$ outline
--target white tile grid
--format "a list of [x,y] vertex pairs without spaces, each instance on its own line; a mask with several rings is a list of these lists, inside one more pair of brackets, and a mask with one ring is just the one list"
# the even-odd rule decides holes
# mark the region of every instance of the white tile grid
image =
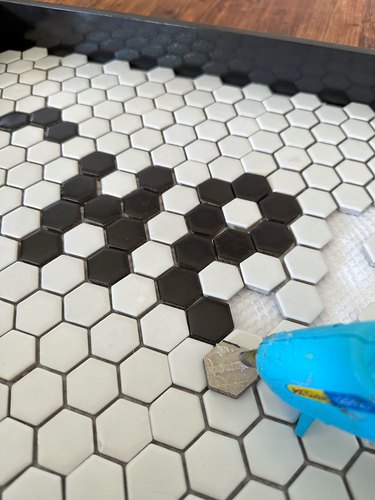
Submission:
[[[282,315],[295,321],[282,321],[275,329],[295,329],[314,320],[323,307],[314,285],[324,276],[327,267],[317,249],[326,245],[332,235],[324,221],[335,209],[358,215],[374,203],[373,110],[355,102],[342,109],[321,103],[314,95],[300,93],[291,98],[272,94],[266,85],[251,84],[241,89],[222,84],[218,77],[175,78],[172,71],[160,68],[146,72],[130,70],[127,62],[117,61],[103,65],[87,62],[87,57],[75,54],[61,58],[47,55],[46,49],[34,48],[24,52],[10,51],[0,54],[0,62],[8,65],[1,77],[0,115],[14,110],[32,112],[48,104],[62,109],[63,119],[78,123],[81,137],[72,139],[61,147],[44,141],[34,126],[26,136],[22,131],[0,137],[0,160],[8,193],[0,199],[4,213],[0,241],[0,297],[18,305],[13,332],[13,304],[1,301],[0,377],[12,383],[9,418],[2,413],[10,394],[0,386],[0,434],[4,445],[0,457],[0,495],[5,500],[18,499],[33,490],[32,500],[61,500],[59,474],[67,475],[66,500],[124,499],[123,473],[116,461],[130,462],[126,468],[128,497],[153,499],[155,490],[175,499],[185,497],[186,480],[179,454],[167,447],[184,450],[189,483],[196,496],[245,499],[251,494],[274,500],[284,498],[282,492],[263,483],[270,481],[283,489],[291,477],[297,477],[288,490],[292,500],[319,484],[320,496],[350,498],[338,471],[349,465],[347,480],[354,500],[364,500],[373,487],[374,454],[370,451],[359,453],[357,439],[317,423],[299,443],[288,423],[295,422],[296,413],[277,399],[261,382],[256,389],[267,418],[259,420],[257,405],[251,390],[235,401],[207,390],[201,360],[211,346],[190,338],[184,313],[172,307],[158,304],[152,279],[174,264],[167,253],[151,264],[145,257],[149,243],[166,249],[187,230],[182,216],[199,203],[194,187],[211,176],[231,182],[245,171],[267,176],[273,190],[298,196],[305,216],[291,226],[299,245],[286,254],[284,268],[279,259],[256,253],[241,265],[242,278],[236,266],[215,262],[199,273],[204,294],[228,300],[245,285],[261,294],[242,290],[234,300],[240,305],[243,295],[257,297],[259,318],[269,310],[266,294],[274,290]],[[40,210],[59,198],[52,188],[77,173],[77,160],[95,149],[95,139],[99,149],[116,154],[119,171],[103,179],[103,192],[122,197],[135,187],[133,175],[154,162],[172,169],[179,184],[163,195],[164,211],[147,225],[152,240],[139,249],[140,259],[132,257],[136,273],[112,286],[113,314],[108,291],[85,282],[80,261],[104,245],[103,230],[83,223],[63,236],[66,254],[43,267],[40,279],[36,267],[16,261],[14,242],[40,227]],[[242,220],[245,206],[224,210],[228,225],[247,227],[258,219],[258,212],[251,210],[251,220]],[[38,462],[51,473],[32,467],[32,436],[30,424],[37,427]],[[330,468],[330,473],[310,465],[302,471],[302,445],[309,460]],[[98,450],[106,457],[94,456],[91,418],[94,414]],[[41,364],[55,371],[35,367],[35,343],[39,344]],[[62,380],[66,373],[68,409],[63,409]],[[241,453],[235,437],[243,434],[247,463]],[[232,337],[246,345],[249,334],[239,331]],[[136,320],[121,313],[137,316],[145,313],[138,328]],[[265,273],[259,273],[258,258],[264,261]],[[11,381],[26,369],[28,373],[15,383]],[[259,479],[248,481],[248,468]],[[16,190],[23,190],[23,199],[19,202]],[[365,247],[371,261],[372,244]],[[284,285],[287,270],[292,279]],[[235,304],[232,309],[235,320],[238,315]],[[113,364],[119,364],[120,380]],[[217,276],[226,274],[225,284]]]

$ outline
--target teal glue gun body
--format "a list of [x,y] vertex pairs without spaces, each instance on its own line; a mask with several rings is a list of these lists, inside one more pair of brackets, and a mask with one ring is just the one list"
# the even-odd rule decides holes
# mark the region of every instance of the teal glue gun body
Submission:
[[301,411],[301,416],[296,428],[296,434],[301,436],[313,421],[317,419],[363,438],[375,441],[375,322],[362,322],[364,323],[340,324],[271,335],[263,340],[258,349],[256,363],[259,375],[276,394],[287,403]]

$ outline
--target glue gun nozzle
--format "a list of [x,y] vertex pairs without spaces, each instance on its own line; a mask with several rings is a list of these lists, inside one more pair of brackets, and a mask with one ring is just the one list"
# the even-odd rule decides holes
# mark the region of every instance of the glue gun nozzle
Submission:
[[256,368],[256,358],[257,350],[255,349],[256,350],[251,350],[242,352],[239,354],[239,358],[242,363],[246,366],[248,367],[252,367]]

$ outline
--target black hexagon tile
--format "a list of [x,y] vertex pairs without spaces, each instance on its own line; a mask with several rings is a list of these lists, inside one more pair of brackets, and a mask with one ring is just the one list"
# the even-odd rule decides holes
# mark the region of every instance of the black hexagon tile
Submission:
[[62,122],[52,125],[48,126],[46,130],[45,135],[46,139],[59,143],[61,143],[77,135],[78,129],[77,125],[75,123],[67,122]]
[[281,193],[270,193],[267,197],[262,200],[259,205],[262,213],[265,217],[276,222],[288,224],[290,223],[303,213],[297,200],[291,196]]
[[123,199],[124,211],[128,216],[133,218],[142,220],[146,220],[159,213],[160,209],[159,198],[157,194],[149,191],[145,189],[139,189],[134,191]]
[[26,126],[29,121],[29,117],[28,114],[21,112],[14,112],[7,114],[0,117],[0,130],[12,131],[16,130],[21,127]]
[[207,203],[220,207],[221,207],[233,199],[234,197],[233,191],[231,186],[229,183],[219,179],[208,179],[197,187],[198,194],[201,201]]
[[118,198],[108,195],[99,195],[99,196],[89,201],[84,204],[84,216],[86,221],[94,223],[103,226],[105,226],[113,222],[121,216],[122,212],[122,207],[121,202]]
[[152,166],[154,167],[149,167],[141,171],[138,175],[139,186],[141,187],[160,194],[168,189],[173,186],[173,179],[172,174],[170,170],[164,167]]
[[100,250],[89,258],[87,261],[87,269],[88,279],[92,282],[101,285],[110,286],[129,274],[130,270],[128,258],[127,254],[123,251],[109,248],[105,248]]
[[270,193],[271,189],[268,182],[263,176],[247,173],[246,173],[239,177],[232,183],[232,187],[236,197],[245,199],[250,201],[259,202],[262,198],[266,197],[268,193]]
[[210,343],[214,345],[219,342],[233,330],[234,326],[229,306],[226,303],[210,299],[205,298],[193,305],[188,309],[187,314],[191,335],[195,339]]
[[35,125],[38,125],[44,127],[50,126],[55,123],[59,121],[61,117],[61,110],[54,108],[43,108],[33,112],[30,117],[30,122]]
[[80,170],[82,174],[91,175],[97,177],[102,177],[110,173],[116,169],[115,158],[110,154],[98,151],[95,151],[84,157],[80,161]]
[[238,264],[254,253],[255,249],[253,242],[249,233],[242,231],[231,229],[227,229],[214,238],[214,242],[217,255],[220,260],[232,262]]
[[198,272],[215,260],[215,254],[211,239],[194,234],[188,234],[179,240],[174,246],[177,261],[180,266]]
[[198,276],[195,272],[176,267],[169,270],[165,273],[157,280],[157,284],[161,300],[168,304],[181,307],[185,309],[195,302],[198,298],[202,296],[202,291]]
[[285,253],[295,241],[292,233],[287,226],[271,221],[264,221],[259,224],[251,231],[251,235],[257,250],[261,252],[268,253],[272,255],[279,256]]
[[106,227],[107,240],[110,247],[121,249],[130,252],[134,250],[141,245],[146,242],[146,235],[143,223],[139,220],[125,217],[122,217]]
[[[249,498],[300,499],[313,490],[316,498],[363,500],[374,490],[372,444],[317,422],[300,441],[293,434],[298,412],[280,403],[262,380],[255,383],[235,401],[208,389],[202,360],[221,340],[250,349],[257,348],[263,334],[300,329],[317,319],[331,298],[344,296],[334,289],[335,259],[325,262],[319,249],[325,246],[341,263],[356,256],[373,231],[370,206],[375,201],[375,112],[368,106],[351,101],[343,107],[324,104],[316,94],[296,93],[297,86],[286,81],[300,76],[275,68],[278,80],[272,88],[256,83],[259,70],[245,76],[237,70],[238,60],[223,78],[211,74],[226,71],[220,59],[224,49],[234,54],[236,48],[195,29],[194,40],[161,30],[143,54],[145,40],[142,31],[114,30],[108,34],[94,26],[72,33],[58,25],[46,41],[54,50],[38,47],[0,52],[0,356],[0,496],[5,500],[48,496],[48,500],[109,500],[201,497],[233,500]],[[367,266],[360,272],[362,292],[345,291],[346,306],[341,307],[334,321],[366,316],[353,309],[361,302],[365,311],[375,290],[370,268],[372,247],[368,242],[354,266]],[[349,231],[348,215],[334,214],[336,210],[358,215],[355,235]],[[327,270],[330,274],[330,299],[324,293]],[[254,325],[252,333],[236,329],[237,325]],[[69,53],[68,47],[78,44],[80,53]],[[337,234],[346,236],[344,252]],[[206,58],[208,52],[217,56],[214,63]],[[329,321],[328,309],[318,321]]]
[[188,213],[185,216],[186,222],[191,231],[197,234],[213,237],[226,226],[223,214],[220,208],[206,204],[200,204]]
[[22,239],[21,241],[20,260],[35,265],[40,266],[59,256],[62,252],[62,245],[61,236],[55,233],[42,229]]
[[44,209],[42,213],[42,225],[48,229],[62,233],[69,229],[81,221],[81,211],[79,205],[70,201],[60,200]]
[[67,180],[62,184],[61,189],[62,198],[66,200],[73,201],[82,204],[87,201],[91,199],[96,197],[97,193],[97,189],[96,180],[91,177],[79,174]]

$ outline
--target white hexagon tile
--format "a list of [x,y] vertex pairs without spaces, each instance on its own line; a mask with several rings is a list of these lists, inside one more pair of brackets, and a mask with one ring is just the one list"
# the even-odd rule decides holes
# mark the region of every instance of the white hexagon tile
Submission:
[[[354,103],[341,107],[328,105],[312,94],[277,95],[264,85],[252,83],[242,87],[225,84],[217,76],[180,77],[168,68],[134,69],[126,61],[92,62],[83,55],[50,56],[45,48],[35,47],[24,52],[10,50],[0,54],[0,498],[4,500],[95,500],[234,499],[305,500],[309,498],[368,500],[374,490],[375,455],[372,445],[317,422],[301,440],[293,432],[298,413],[280,401],[262,381],[256,383],[236,401],[208,390],[201,359],[223,338],[252,349],[264,334],[296,329],[327,320],[327,306],[355,296],[336,273],[339,261],[355,277],[357,270],[349,264],[352,253],[367,274],[367,292],[355,295],[356,317],[374,320],[374,258],[375,115],[370,107]],[[245,317],[253,320],[254,332],[242,331]],[[353,234],[348,229],[348,219],[359,221]]]

